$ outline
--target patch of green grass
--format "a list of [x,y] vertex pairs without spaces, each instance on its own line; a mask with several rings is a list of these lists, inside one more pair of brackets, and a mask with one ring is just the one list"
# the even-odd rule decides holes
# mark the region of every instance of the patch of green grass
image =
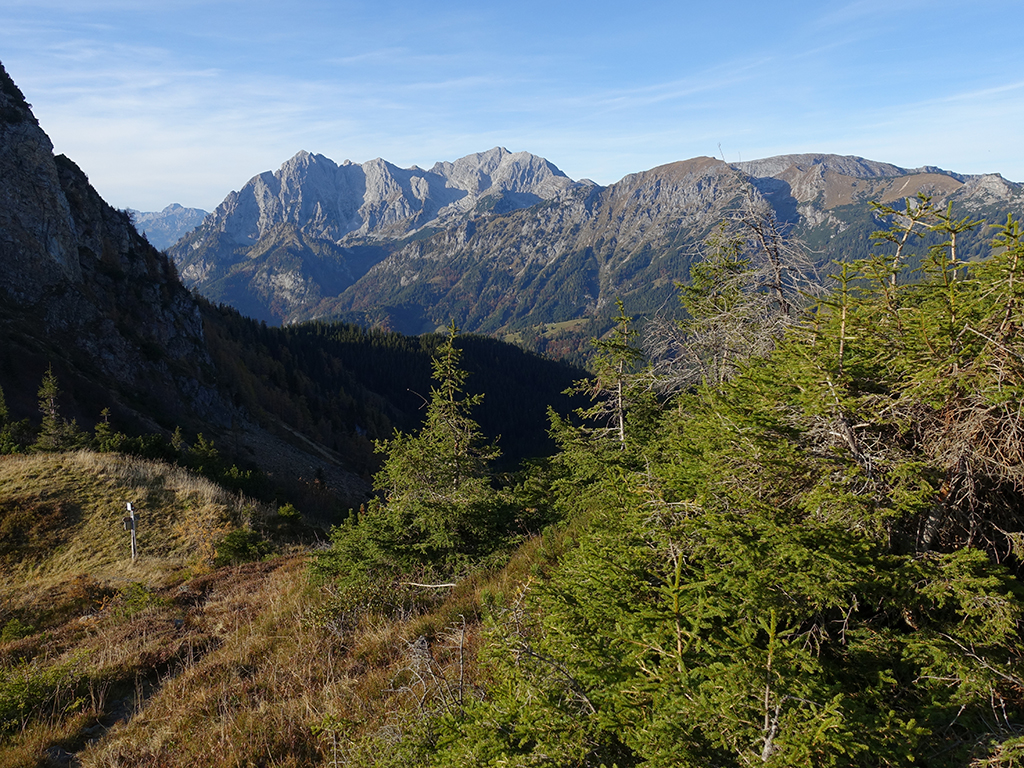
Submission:
[[24,622],[17,617],[13,617],[6,622],[0,632],[0,643],[5,644],[24,638],[30,635],[34,632],[34,627]]
[[169,600],[157,594],[154,590],[139,582],[131,582],[121,590],[103,607],[117,617],[126,619],[131,618],[149,609],[165,607],[171,604]]

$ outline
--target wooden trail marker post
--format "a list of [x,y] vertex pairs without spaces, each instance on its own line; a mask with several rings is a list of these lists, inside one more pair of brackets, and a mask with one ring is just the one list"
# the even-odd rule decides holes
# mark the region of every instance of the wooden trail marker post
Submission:
[[126,531],[130,531],[131,539],[131,556],[133,561],[137,558],[137,541],[136,534],[137,518],[131,502],[127,502],[127,508],[129,515],[123,519],[123,526]]

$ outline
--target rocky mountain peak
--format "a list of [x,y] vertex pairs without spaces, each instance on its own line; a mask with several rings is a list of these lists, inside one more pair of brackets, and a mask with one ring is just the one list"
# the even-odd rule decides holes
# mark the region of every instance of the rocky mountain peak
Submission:
[[961,193],[967,204],[972,210],[987,206],[1017,202],[1017,206],[1024,204],[1024,184],[1007,181],[1001,174],[995,173],[968,177],[962,188]]
[[492,192],[532,193],[540,198],[547,199],[573,182],[567,176],[547,160],[526,152],[511,153],[503,147],[496,147],[485,152],[468,155],[453,162],[439,162],[432,167],[431,172],[444,177],[449,186],[466,191],[470,196]]
[[[327,157],[301,150],[274,172],[266,171],[252,178],[237,192],[231,193],[197,232],[175,250],[177,260],[187,260],[186,253],[203,249],[204,243],[221,242],[231,247],[252,246],[285,223],[306,234],[342,245],[358,237],[375,239],[399,237],[436,222],[467,215],[477,208],[485,196],[501,196],[504,210],[526,206],[553,197],[574,182],[549,162],[525,152],[513,153],[499,146],[486,152],[469,155],[453,162],[437,163],[428,171],[415,166],[404,170],[379,157],[357,165],[347,160],[340,166]],[[210,273],[205,266],[192,265],[192,272]]]
[[184,207],[178,203],[171,203],[159,212],[146,212],[131,210],[136,226],[156,248],[163,250],[172,245],[197,226],[205,219],[207,212],[201,209]]

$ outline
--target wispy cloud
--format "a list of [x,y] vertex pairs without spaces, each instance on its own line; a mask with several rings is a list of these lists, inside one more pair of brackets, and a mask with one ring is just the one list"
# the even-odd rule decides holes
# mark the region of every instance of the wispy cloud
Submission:
[[884,34],[886,28],[873,25],[865,26],[861,22],[869,21],[882,22],[895,16],[909,12],[918,13],[934,13],[942,3],[931,0],[858,0],[832,6],[821,6],[823,10],[813,19],[812,26],[822,29],[833,29],[837,28],[848,29],[859,26],[865,35],[876,34]]
[[[534,1],[519,10],[536,23],[512,24],[503,10],[460,0],[439,8],[392,0],[371,6],[358,3],[243,4],[240,0],[142,4],[127,0],[12,0],[0,32],[4,64],[19,83],[57,147],[77,161],[114,204],[155,211],[172,201],[209,208],[256,173],[275,168],[300,148],[358,162],[381,156],[402,166],[427,165],[498,145],[543,154],[572,176],[611,183],[627,173],[696,155],[717,155],[719,142],[730,160],[801,151],[838,151],[906,165],[937,164],[968,172],[982,168],[1024,178],[1024,160],[1011,155],[1019,142],[1024,83],[1008,73],[1024,71],[1024,53],[1000,27],[1003,45],[981,46],[981,28],[966,30],[964,10],[953,25],[942,20],[957,4],[939,0],[938,12],[921,0],[859,0],[834,7],[796,0],[777,10],[730,0],[713,8],[656,2],[641,12]],[[987,9],[1012,10],[1019,0],[979,0]],[[957,58],[969,40],[976,47]],[[746,26],[722,21],[745,18]]]

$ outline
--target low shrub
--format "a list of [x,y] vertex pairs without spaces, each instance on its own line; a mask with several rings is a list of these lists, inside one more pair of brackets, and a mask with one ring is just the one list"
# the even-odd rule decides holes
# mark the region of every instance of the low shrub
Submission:
[[236,529],[226,535],[217,543],[214,558],[214,563],[216,567],[239,564],[261,560],[272,552],[271,544],[256,532],[248,529]]

